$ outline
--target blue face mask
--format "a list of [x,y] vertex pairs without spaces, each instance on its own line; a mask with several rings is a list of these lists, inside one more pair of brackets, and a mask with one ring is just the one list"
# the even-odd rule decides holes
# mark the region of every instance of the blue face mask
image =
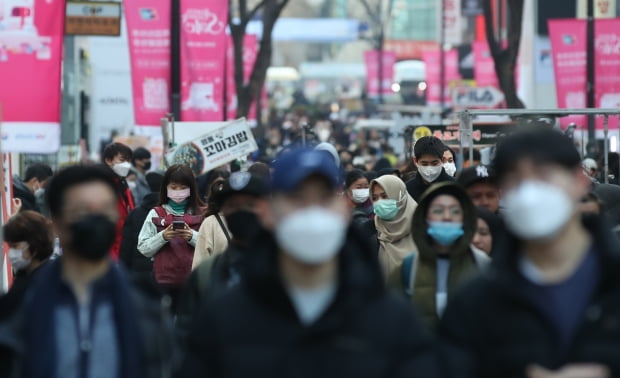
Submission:
[[445,246],[449,246],[453,244],[458,238],[464,235],[463,227],[461,222],[429,222],[429,226],[427,230],[427,234],[432,237],[435,241],[441,245]]
[[399,210],[396,200],[390,199],[382,199],[373,203],[374,214],[381,219],[386,220],[391,220],[396,217]]

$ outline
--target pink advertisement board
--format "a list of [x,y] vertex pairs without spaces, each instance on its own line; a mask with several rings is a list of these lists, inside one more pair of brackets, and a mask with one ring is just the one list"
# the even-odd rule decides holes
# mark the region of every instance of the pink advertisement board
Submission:
[[[227,61],[226,67],[227,87],[227,119],[232,120],[236,119],[237,107],[237,98],[235,82],[234,61],[234,52],[232,39],[228,38]],[[258,39],[256,35],[246,35],[243,44],[243,72],[244,82],[248,81],[255,63],[258,51]],[[256,103],[254,103],[248,116],[248,120],[256,120]]]
[[224,117],[224,88],[226,81],[225,70],[227,51],[227,41],[226,30],[228,11],[228,2],[219,0],[181,0],[181,7],[181,120],[186,121],[222,121]]
[[[427,104],[432,105],[439,105],[441,96],[440,63],[440,50],[428,51],[423,52],[423,57],[426,67],[427,95]],[[444,103],[447,107],[451,104],[450,81],[461,80],[461,76],[458,69],[458,52],[455,48],[451,50],[446,51],[444,55],[445,63],[444,81],[445,85],[444,98]]]
[[474,77],[476,82],[476,86],[481,87],[490,86],[499,87],[495,67],[494,61],[491,55],[487,41],[474,41],[472,46],[474,57]]
[[0,105],[3,124],[2,135],[4,151],[18,152],[49,153],[57,152],[60,146],[61,78],[61,69],[65,6],[65,2],[58,0],[45,0],[13,1],[5,0],[0,2],[0,84]]
[[[554,71],[559,108],[586,108],[586,86],[587,82],[586,71],[587,50],[586,35],[586,21],[582,20],[568,19],[564,20],[549,20],[549,27],[554,65]],[[620,19],[601,19],[596,21],[595,28],[595,108],[620,108]],[[560,119],[563,126],[573,122],[579,125],[586,125],[586,116],[573,116]],[[618,117],[609,117],[609,127],[618,128]],[[596,118],[596,125],[598,129],[603,129],[603,120],[600,116]]]
[[[370,51],[366,51],[364,56],[367,76],[367,94],[370,96],[377,96],[379,93],[379,52],[375,50]],[[382,84],[381,86],[383,94],[389,94],[393,93],[391,87],[393,83],[394,69],[394,65],[396,62],[396,54],[391,51],[384,51],[382,55],[382,61],[383,65],[382,74]]]
[[130,53],[135,124],[139,126],[159,126],[161,118],[165,116],[170,110],[170,2],[162,0],[128,0],[124,2],[127,24]]
[[[586,24],[583,20],[567,19],[565,20],[549,20],[549,32],[552,49],[554,74],[558,107],[563,109],[570,108],[586,108]],[[572,116],[559,119],[563,126],[573,123],[580,125],[586,125],[586,116]]]
[[[620,109],[620,19],[616,18],[614,19],[605,19],[597,20],[595,26],[595,107],[602,108]],[[609,126],[612,128],[618,128],[618,117],[609,117]],[[597,119],[597,128],[603,128],[603,123],[602,119]]]

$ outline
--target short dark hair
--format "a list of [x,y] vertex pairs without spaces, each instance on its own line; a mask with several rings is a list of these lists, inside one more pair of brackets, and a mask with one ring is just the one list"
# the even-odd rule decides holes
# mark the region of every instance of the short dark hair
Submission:
[[414,148],[414,154],[416,159],[420,159],[423,155],[429,155],[437,157],[442,160],[445,145],[441,140],[436,137],[432,136],[425,136],[416,141]]
[[159,172],[153,171],[155,172],[148,172],[145,176],[148,185],[151,192],[159,192],[161,188],[161,184],[163,181],[163,174]]
[[29,181],[33,178],[35,178],[39,181],[43,181],[47,179],[53,175],[53,171],[49,165],[41,163],[34,163],[27,168],[25,174],[24,181]]
[[[481,161],[481,155],[480,151],[476,148],[473,148],[472,157],[473,157],[473,161]],[[465,161],[468,161],[469,159],[469,148],[464,148],[463,151],[463,157]]]
[[132,158],[132,163],[134,163],[138,160],[149,159],[151,158],[151,154],[149,150],[143,147],[138,147],[133,151]]
[[493,165],[500,182],[512,168],[513,169],[524,159],[532,159],[538,164],[553,164],[558,165],[567,169],[573,169],[581,166],[581,158],[571,139],[561,133],[546,127],[540,127],[536,128],[528,127],[514,133],[498,143]]
[[119,154],[127,161],[131,161],[133,154],[131,148],[124,144],[116,142],[107,145],[103,152],[102,160],[105,162],[105,160],[111,160]]
[[449,151],[451,154],[456,163],[457,157],[454,150],[450,147],[444,144],[444,149],[442,153],[442,157],[443,157],[443,153],[445,153],[445,151]]
[[200,210],[204,205],[198,192],[198,188],[193,170],[188,165],[182,164],[176,164],[169,167],[165,174],[161,183],[159,198],[159,206],[168,203],[167,188],[168,184],[175,183],[185,185],[190,188],[190,197],[188,198],[188,202],[186,206],[186,211],[191,210],[194,214],[198,214]]
[[52,218],[61,217],[65,199],[65,193],[70,187],[92,182],[100,182],[110,187],[116,196],[118,196],[116,185],[115,176],[111,170],[105,168],[101,165],[73,165],[60,170],[51,180],[47,186],[46,195],[46,199]]
[[347,189],[356,181],[362,178],[367,178],[364,172],[360,170],[356,169],[354,169],[346,173],[345,180],[345,188]]
[[39,261],[45,260],[53,253],[54,243],[54,235],[51,221],[35,211],[27,210],[20,212],[9,219],[3,228],[5,242],[14,243],[25,241],[29,244],[29,250],[33,258]]

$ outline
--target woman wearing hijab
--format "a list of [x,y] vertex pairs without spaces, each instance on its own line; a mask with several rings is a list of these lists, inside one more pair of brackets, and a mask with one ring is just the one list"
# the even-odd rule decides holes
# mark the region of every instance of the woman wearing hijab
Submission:
[[475,207],[464,189],[452,181],[432,185],[424,194],[413,216],[413,220],[409,225],[412,230],[413,238],[418,248],[418,252],[406,257],[403,261],[392,273],[389,279],[389,285],[409,296],[420,312],[429,327],[434,330],[450,295],[459,283],[470,274],[474,273],[489,262],[488,256],[471,245],[476,230],[477,218]]
[[408,193],[404,182],[396,176],[386,175],[373,180],[370,184],[373,207],[375,214],[375,225],[377,230],[379,243],[379,258],[385,278],[389,277],[391,271],[399,265],[404,258],[417,250],[412,236],[411,223],[417,204]]

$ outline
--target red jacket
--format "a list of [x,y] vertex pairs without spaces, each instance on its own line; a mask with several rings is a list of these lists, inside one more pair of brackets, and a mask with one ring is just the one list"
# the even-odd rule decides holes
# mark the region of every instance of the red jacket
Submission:
[[130,211],[135,208],[134,200],[131,191],[125,183],[119,179],[117,182],[117,189],[119,192],[119,199],[117,205],[119,216],[116,226],[116,237],[113,245],[110,250],[110,255],[114,261],[118,261],[122,236],[122,231],[126,218]]

